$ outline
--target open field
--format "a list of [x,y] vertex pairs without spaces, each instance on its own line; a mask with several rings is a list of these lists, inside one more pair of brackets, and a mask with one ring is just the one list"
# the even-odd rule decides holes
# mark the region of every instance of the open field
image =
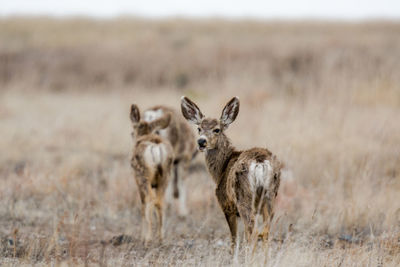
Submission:
[[[388,22],[342,23],[312,22],[199,21],[183,20],[150,21],[124,18],[106,21],[94,21],[83,19],[57,20],[46,18],[0,18],[0,265],[11,266],[83,265],[138,266],[142,265],[215,266],[236,265],[267,266],[400,266],[400,23]],[[234,260],[229,252],[229,229],[214,196],[214,183],[203,168],[193,169],[188,178],[190,218],[177,219],[173,204],[167,212],[164,243],[144,247],[140,240],[140,224],[139,197],[129,163],[132,145],[129,105],[136,102],[142,109],[162,102],[178,109],[181,95],[190,96],[208,116],[219,116],[223,106],[235,94],[242,101],[239,116],[227,132],[238,148],[265,146],[275,153],[290,171],[282,183],[268,251],[258,250],[253,258],[244,248]],[[199,155],[194,163],[201,166],[203,155]]]

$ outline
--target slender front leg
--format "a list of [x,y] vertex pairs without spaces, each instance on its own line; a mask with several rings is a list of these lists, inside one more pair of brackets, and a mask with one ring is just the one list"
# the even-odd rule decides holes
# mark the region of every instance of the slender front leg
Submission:
[[231,234],[231,238],[232,244],[231,242],[232,253],[234,252],[235,244],[236,246],[237,228],[237,221],[236,214],[234,213],[225,212],[225,217],[229,226],[229,227]]

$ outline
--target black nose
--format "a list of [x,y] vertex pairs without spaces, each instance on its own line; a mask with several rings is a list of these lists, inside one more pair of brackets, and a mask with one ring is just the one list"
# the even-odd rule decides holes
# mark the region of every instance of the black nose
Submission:
[[203,139],[198,139],[198,141],[197,142],[200,147],[205,147],[207,141],[205,140],[207,139],[205,139],[201,138]]

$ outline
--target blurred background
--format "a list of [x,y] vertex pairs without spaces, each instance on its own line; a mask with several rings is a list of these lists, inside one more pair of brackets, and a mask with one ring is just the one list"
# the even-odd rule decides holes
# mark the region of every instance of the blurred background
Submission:
[[[262,1],[204,1],[195,4],[188,1],[30,1],[14,0],[0,4],[0,187],[0,265],[44,265],[55,263],[70,265],[189,265],[224,266],[230,264],[256,265],[266,261],[269,266],[368,266],[399,266],[400,259],[400,1],[281,1],[273,3]],[[139,197],[129,163],[132,147],[129,107],[134,102],[144,109],[161,103],[179,110],[181,95],[191,97],[207,116],[219,117],[224,104],[233,96],[239,96],[242,105],[239,116],[226,133],[239,149],[260,146],[270,148],[286,166],[279,194],[269,251],[258,251],[254,258],[242,251],[237,261],[231,261],[228,226],[214,196],[214,185],[207,171],[202,167],[204,155],[197,156],[187,180],[189,216],[184,219],[176,217],[174,205],[168,208],[165,231],[164,245],[154,244],[146,248],[140,241],[140,222]],[[109,241],[123,235],[117,244]]]

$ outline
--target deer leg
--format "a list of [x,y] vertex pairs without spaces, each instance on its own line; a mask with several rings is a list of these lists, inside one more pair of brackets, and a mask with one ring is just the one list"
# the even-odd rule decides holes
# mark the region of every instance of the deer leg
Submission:
[[173,196],[175,199],[179,198],[179,189],[178,185],[179,171],[179,160],[175,160],[173,163],[173,182],[172,180],[173,188]]
[[163,238],[163,219],[164,205],[163,201],[164,195],[164,189],[163,191],[161,187],[157,192],[155,205],[158,222],[158,235],[161,242]]
[[237,230],[237,221],[236,214],[234,213],[229,213],[225,212],[225,217],[227,221],[231,234],[231,243],[232,251],[233,253],[236,244]]
[[179,198],[179,214],[184,217],[188,215],[188,211],[186,201],[186,187],[182,178],[182,176],[179,180],[179,184],[178,182],[180,195]]
[[257,243],[257,230],[255,226],[256,219],[256,215],[254,211],[250,206],[246,205],[238,205],[238,209],[240,216],[243,220],[244,225],[245,227],[245,231],[247,243],[251,248],[252,246],[252,254],[254,255]]
[[147,220],[146,213],[147,199],[145,189],[146,191],[146,187],[138,182],[139,193],[140,197],[141,205],[141,233],[142,239],[146,239],[145,233],[147,232]]
[[165,193],[165,199],[168,209],[169,209],[173,202],[173,181],[169,181]]
[[160,187],[156,190],[156,200],[155,205],[158,221],[158,234],[160,242],[163,240],[164,230],[163,224],[164,222],[164,204],[165,192],[171,183],[169,183],[171,172],[172,163],[172,159],[168,161],[166,165],[165,165],[163,169],[164,176],[162,180],[162,183],[160,183]]
[[263,208],[262,212],[263,222],[263,230],[260,236],[261,236],[263,245],[263,251],[265,254],[264,265],[266,265],[268,256],[269,238],[270,228],[271,222],[273,218],[273,212],[272,212],[270,207],[272,206],[267,203],[266,203]]
[[145,245],[147,246],[152,237],[152,204],[148,199],[145,204],[145,217],[147,229],[146,228],[145,241]]
[[254,256],[257,246],[257,238],[258,232],[256,222],[256,214],[253,214],[251,211],[250,215],[246,221],[245,219],[245,225],[247,232],[247,237],[248,243],[251,247],[252,245],[252,256]]
[[142,201],[141,208],[141,233],[143,240],[145,237],[144,233],[147,231],[147,224],[145,216],[146,204],[143,202]]
[[243,220],[245,227],[246,238],[248,242],[252,239],[255,232],[257,232],[255,228],[255,214],[251,207],[246,206],[238,205],[238,209],[240,216]]
[[174,165],[174,197],[179,199],[178,200],[178,215],[184,217],[188,215],[188,211],[186,203],[186,188],[184,180],[184,176],[186,175],[186,165],[183,161],[178,164]]
[[175,176],[175,166],[171,166],[167,171],[169,172],[168,177],[171,177],[171,173],[172,175],[172,180],[168,179],[164,195],[165,197],[165,201],[168,212],[168,214],[170,210],[174,208],[175,200],[174,196],[175,186],[175,180],[174,182]]
[[262,210],[263,222],[264,226],[263,227],[263,231],[261,235],[260,235],[264,243],[268,241],[270,226],[273,216],[273,214],[270,209],[268,204],[265,204]]
[[157,228],[158,230],[158,235],[161,242],[163,238],[163,206],[161,202],[159,202],[155,204],[156,211],[158,222]]

